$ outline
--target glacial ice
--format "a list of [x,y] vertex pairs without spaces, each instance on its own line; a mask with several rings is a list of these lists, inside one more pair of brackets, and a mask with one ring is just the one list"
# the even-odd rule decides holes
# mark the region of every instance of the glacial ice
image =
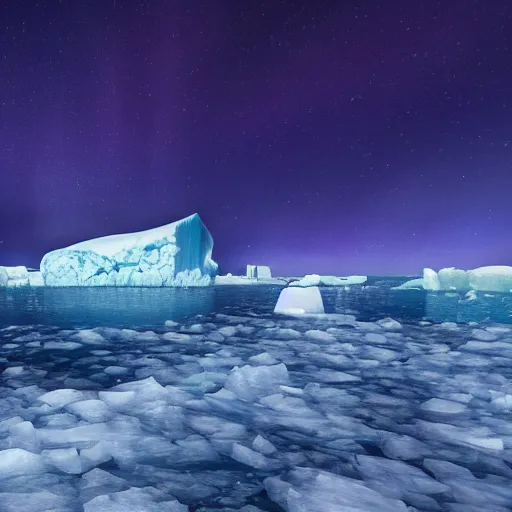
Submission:
[[13,267],[0,267],[0,286],[14,287],[25,286],[29,286],[29,272],[25,266],[17,266]]
[[310,274],[297,281],[290,282],[289,286],[298,287],[306,287],[329,286],[346,286],[366,283],[367,279],[367,276],[352,276],[346,277],[326,276],[322,276],[315,274]]
[[274,310],[275,313],[288,314],[323,314],[324,310],[323,301],[318,287],[299,288],[295,287],[287,287],[281,291],[280,295]]
[[29,272],[28,273],[28,282],[29,286],[34,287],[44,286],[44,279],[42,273],[38,271],[31,271]]
[[434,270],[425,267],[423,277],[423,286],[426,290],[433,291],[448,291],[465,292],[472,291],[495,292],[504,292],[508,293],[512,292],[512,267],[506,266],[488,266],[466,271],[454,268],[445,268],[436,273]]
[[246,272],[246,277],[249,279],[258,279],[267,280],[272,278],[270,267],[266,266],[254,265],[247,265]]
[[424,289],[432,291],[437,291],[441,289],[439,277],[437,273],[432,269],[428,268],[424,268],[423,273],[423,285]]
[[211,259],[213,239],[198,215],[195,214],[182,220],[158,228],[136,233],[108,236],[75,244],[69,247],[53,251],[45,255],[41,263],[41,270],[46,286],[55,286],[205,286],[210,284],[217,271],[217,264]]

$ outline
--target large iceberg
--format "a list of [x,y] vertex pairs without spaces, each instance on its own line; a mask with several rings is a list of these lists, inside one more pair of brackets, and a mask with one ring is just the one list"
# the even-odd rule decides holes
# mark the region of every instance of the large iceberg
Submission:
[[151,287],[174,286],[209,286],[217,272],[218,266],[211,258],[213,246],[213,239],[197,213],[186,218],[164,226],[136,233],[113,235],[78,243],[63,249],[52,251],[44,256],[41,263],[41,271],[46,286],[146,286]]
[[466,292],[469,290],[495,292],[512,292],[512,267],[508,266],[488,266],[466,271],[454,268],[444,268],[437,272],[431,269],[425,267],[423,275],[423,286],[426,290],[433,291],[449,291]]

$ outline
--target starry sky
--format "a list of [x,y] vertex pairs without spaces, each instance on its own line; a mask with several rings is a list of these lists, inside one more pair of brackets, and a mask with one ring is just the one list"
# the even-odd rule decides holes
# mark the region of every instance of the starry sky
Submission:
[[512,5],[509,0],[378,0],[244,0],[75,0],[32,1],[6,0],[0,6],[0,264],[37,267],[45,252],[89,238],[152,228],[198,212],[215,239],[214,256],[222,272],[240,273],[247,263],[271,265],[275,275],[330,274],[419,274],[424,266],[472,268],[490,264],[512,264],[512,241],[507,229],[512,223]]

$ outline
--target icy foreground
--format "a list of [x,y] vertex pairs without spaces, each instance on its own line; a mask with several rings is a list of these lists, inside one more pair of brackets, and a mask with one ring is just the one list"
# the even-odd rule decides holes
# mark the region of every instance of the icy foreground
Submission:
[[198,215],[195,214],[182,220],[157,228],[137,233],[108,236],[79,243],[66,248],[53,251],[45,255],[41,263],[41,271],[46,286],[149,286],[153,287],[170,286],[208,286],[217,272],[217,265],[211,258],[213,246],[213,239]]
[[442,511],[459,512],[503,512],[512,510],[512,331],[504,325],[430,324],[401,324],[389,318],[373,323],[359,322],[349,315],[322,315],[316,318],[301,318],[210,315],[195,318],[182,325],[169,321],[161,332],[106,328],[61,331],[47,327],[6,328],[0,331],[0,509],[5,512],[78,511],[186,511],[387,512]]

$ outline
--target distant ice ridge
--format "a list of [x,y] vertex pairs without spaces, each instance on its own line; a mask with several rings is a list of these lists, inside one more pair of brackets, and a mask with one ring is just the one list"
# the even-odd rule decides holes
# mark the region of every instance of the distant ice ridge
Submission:
[[474,291],[503,292],[508,293],[512,292],[512,267],[508,266],[487,266],[467,271],[452,267],[440,269],[438,273],[429,268],[425,268],[423,272],[423,278],[411,280],[396,288],[398,289],[423,288],[430,291],[452,291],[463,292]]
[[78,243],[66,248],[53,251],[45,255],[41,263],[41,271],[46,286],[146,286],[151,287],[174,286],[209,286],[219,267],[211,258],[213,246],[213,239],[197,213],[186,218],[164,226],[136,233],[113,235]]
[[346,286],[365,283],[367,280],[367,276],[350,276],[346,277],[326,276],[322,276],[315,274],[307,275],[300,280],[292,282],[289,286],[304,287],[329,286]]
[[279,285],[286,286],[288,283],[286,279],[277,278],[273,277],[264,279],[262,278],[258,279],[248,278],[245,276],[235,276],[228,274],[228,275],[215,276],[215,284],[218,285]]
[[250,279],[271,279],[272,277],[270,267],[266,266],[251,265],[247,265],[246,273],[246,277]]

